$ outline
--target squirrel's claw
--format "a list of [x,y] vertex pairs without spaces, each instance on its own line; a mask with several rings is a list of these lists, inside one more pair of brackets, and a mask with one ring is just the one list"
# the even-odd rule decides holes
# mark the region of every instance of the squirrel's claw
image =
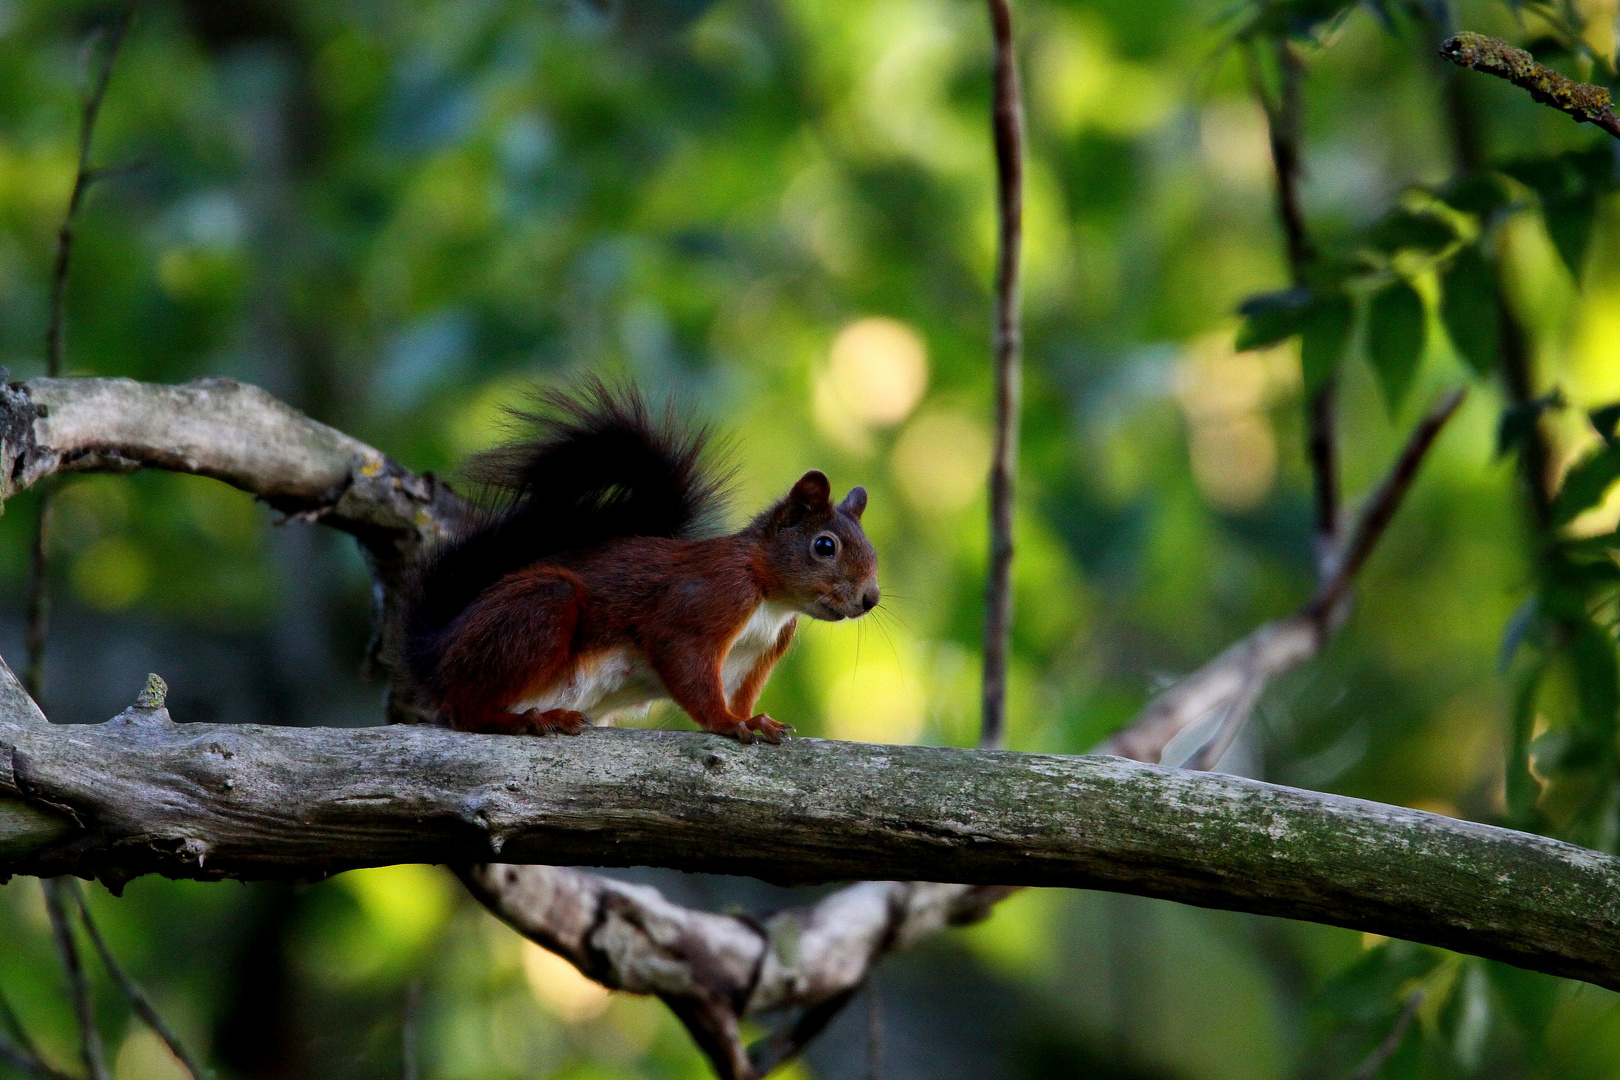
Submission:
[[760,713],[744,721],[738,721],[729,728],[712,729],[718,733],[732,737],[745,744],[752,744],[757,736],[773,744],[779,744],[783,741],[785,733],[794,730],[792,726],[775,720],[766,714]]
[[766,714],[762,713],[751,717],[746,726],[756,731],[767,741],[773,744],[780,744],[783,740],[786,733],[794,730],[792,725],[777,721]]

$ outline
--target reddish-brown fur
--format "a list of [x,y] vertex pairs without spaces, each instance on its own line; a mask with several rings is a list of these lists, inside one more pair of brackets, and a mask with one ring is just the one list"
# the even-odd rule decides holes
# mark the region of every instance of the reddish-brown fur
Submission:
[[[726,700],[721,664],[761,603],[771,601],[816,618],[858,617],[877,603],[874,555],[858,524],[866,496],[860,488],[834,507],[825,475],[813,471],[798,481],[790,495],[738,534],[710,539],[620,537],[583,551],[565,553],[509,574],[481,593],[448,627],[436,669],[441,711],[461,730],[514,733],[577,732],[586,717],[564,709],[511,711],[571,678],[578,667],[603,654],[628,647],[642,655],[672,699],[704,729],[750,741],[754,732],[776,743],[788,726],[753,710],[767,677],[790,643],[797,620],[791,617]],[[817,555],[816,542],[835,539],[837,556]]]

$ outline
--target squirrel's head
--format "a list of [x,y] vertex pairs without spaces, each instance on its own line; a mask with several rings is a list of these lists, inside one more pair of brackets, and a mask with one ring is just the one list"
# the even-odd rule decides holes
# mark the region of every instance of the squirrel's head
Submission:
[[819,470],[811,470],[797,481],[786,498],[765,512],[756,524],[777,582],[772,596],[815,618],[830,621],[861,616],[879,604],[880,592],[876,576],[876,554],[859,524],[868,499],[864,488],[855,486],[839,504],[832,503],[829,479]]

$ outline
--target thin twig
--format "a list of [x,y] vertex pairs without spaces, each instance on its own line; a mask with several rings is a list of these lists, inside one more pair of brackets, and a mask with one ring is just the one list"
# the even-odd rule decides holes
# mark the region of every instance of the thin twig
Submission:
[[1420,987],[1410,994],[1394,1025],[1379,1045],[1352,1075],[1351,1080],[1374,1080],[1382,1068],[1397,1051],[1423,1003],[1425,996],[1424,990]]
[[[1275,100],[1266,90],[1255,42],[1248,52],[1251,86],[1266,115],[1276,190],[1276,213],[1284,238],[1291,280],[1296,288],[1308,287],[1309,270],[1317,255],[1305,221],[1302,193],[1303,91],[1305,63],[1299,48],[1286,39],[1276,39],[1273,44],[1280,85]],[[1307,454],[1313,475],[1314,550],[1319,579],[1328,577],[1331,554],[1338,542],[1340,500],[1336,456],[1337,377],[1331,373],[1311,394],[1306,406]]]
[[1304,285],[1306,269],[1316,256],[1305,222],[1300,184],[1302,178],[1303,96],[1304,61],[1297,47],[1287,40],[1278,39],[1273,45],[1281,84],[1275,101],[1266,93],[1259,69],[1259,58],[1250,52],[1250,76],[1254,91],[1267,116],[1269,140],[1276,180],[1277,216],[1284,233],[1288,261],[1294,284]]
[[[69,200],[57,233],[46,335],[46,368],[48,377],[57,377],[61,374],[64,346],[65,308],[70,266],[78,215],[91,184],[112,171],[92,168],[90,158],[94,130],[106,95],[117,56],[133,22],[139,0],[132,0],[112,27],[102,61],[84,101],[79,134],[77,165]],[[48,532],[50,513],[50,492],[43,488],[38,493],[35,529],[31,545],[30,573],[26,607],[24,686],[37,703],[42,701],[44,674],[43,666],[49,619]]]
[[883,1037],[881,1002],[875,981],[869,981],[867,987],[867,1080],[881,1080],[881,1069]]
[[111,30],[102,63],[84,101],[79,136],[77,169],[67,208],[58,230],[53,273],[46,350],[47,374],[54,378],[61,373],[66,292],[77,216],[90,186],[105,173],[90,166],[90,154],[94,130],[107,91],[115,61],[132,23],[138,3],[133,1],[125,9]]
[[1245,674],[1238,691],[1225,706],[1225,713],[1215,734],[1181,766],[1187,769],[1197,771],[1208,771],[1217,764],[1236,740],[1269,680],[1261,671],[1250,671]]
[[27,1051],[5,1039],[0,1037],[0,1060],[9,1064],[14,1068],[30,1076],[37,1077],[41,1080],[77,1080],[77,1079],[52,1067],[35,1053]]
[[1434,441],[1466,397],[1466,387],[1457,387],[1443,394],[1411,433],[1400,455],[1382,482],[1366,502],[1342,551],[1336,558],[1333,572],[1305,610],[1324,618],[1344,595],[1381,538],[1402,502]]
[[85,972],[73,936],[73,930],[68,909],[63,894],[67,889],[63,878],[48,878],[41,882],[52,927],[53,935],[80,1030],[81,1053],[92,1080],[109,1080],[102,1041],[96,1022]]
[[1459,66],[1494,75],[1528,91],[1533,99],[1567,114],[1579,122],[1591,123],[1615,137],[1620,139],[1620,119],[1615,114],[1609,89],[1596,85],[1576,82],[1536,61],[1529,52],[1486,35],[1465,31],[1444,40],[1439,49],[1439,55]]
[[419,979],[413,979],[407,987],[402,1018],[401,1044],[402,1058],[402,1080],[419,1080],[420,1074],[417,1056],[417,1028],[421,994],[421,983]]
[[1445,393],[1413,431],[1388,474],[1364,505],[1341,555],[1334,556],[1332,572],[1295,615],[1264,624],[1162,694],[1131,723],[1104,742],[1097,751],[1149,762],[1160,762],[1165,747],[1182,732],[1216,710],[1226,710],[1222,725],[1212,740],[1188,759],[1187,768],[1207,768],[1216,763],[1238,734],[1268,681],[1317,655],[1347,614],[1349,589],[1398,510],[1435,438],[1460,405],[1466,391],[1460,388]]
[[843,1009],[855,995],[855,989],[850,989],[806,1008],[792,1023],[784,1026],[748,1048],[748,1056],[757,1077],[764,1077],[781,1065],[798,1056],[810,1042],[814,1040]]
[[27,1053],[37,1056],[37,1049],[20,1018],[4,993],[0,990],[0,1020],[20,1048]]
[[47,488],[41,486],[36,497],[36,520],[30,546],[30,576],[25,608],[25,662],[21,680],[29,695],[43,708],[43,660],[48,631],[49,612],[48,567],[48,543],[51,506]]
[[91,914],[82,890],[75,879],[63,879],[76,904],[88,936],[109,975],[130,1003],[133,1010],[159,1037],[195,1080],[201,1080],[203,1073],[178,1037],[166,1023],[145,993],[129,976],[119,963],[102,936]]
[[33,1076],[41,1077],[47,1080],[75,1080],[49,1065],[42,1057],[8,998],[0,991],[0,1021],[9,1032],[10,1038],[0,1037],[0,1059],[8,1062],[14,1067]]
[[998,178],[999,242],[996,282],[994,347],[996,371],[995,433],[990,482],[990,562],[986,596],[981,746],[998,747],[1003,739],[1012,602],[1010,580],[1014,552],[1012,536],[1021,390],[1021,340],[1019,270],[1022,224],[1023,115],[1009,0],[988,0],[994,47],[994,96],[992,120]]

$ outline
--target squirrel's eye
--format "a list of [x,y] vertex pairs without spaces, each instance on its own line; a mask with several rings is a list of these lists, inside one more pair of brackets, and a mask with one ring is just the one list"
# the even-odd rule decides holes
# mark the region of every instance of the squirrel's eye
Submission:
[[832,536],[823,534],[815,538],[812,545],[812,550],[817,557],[824,558],[831,558],[837,554],[837,542]]

